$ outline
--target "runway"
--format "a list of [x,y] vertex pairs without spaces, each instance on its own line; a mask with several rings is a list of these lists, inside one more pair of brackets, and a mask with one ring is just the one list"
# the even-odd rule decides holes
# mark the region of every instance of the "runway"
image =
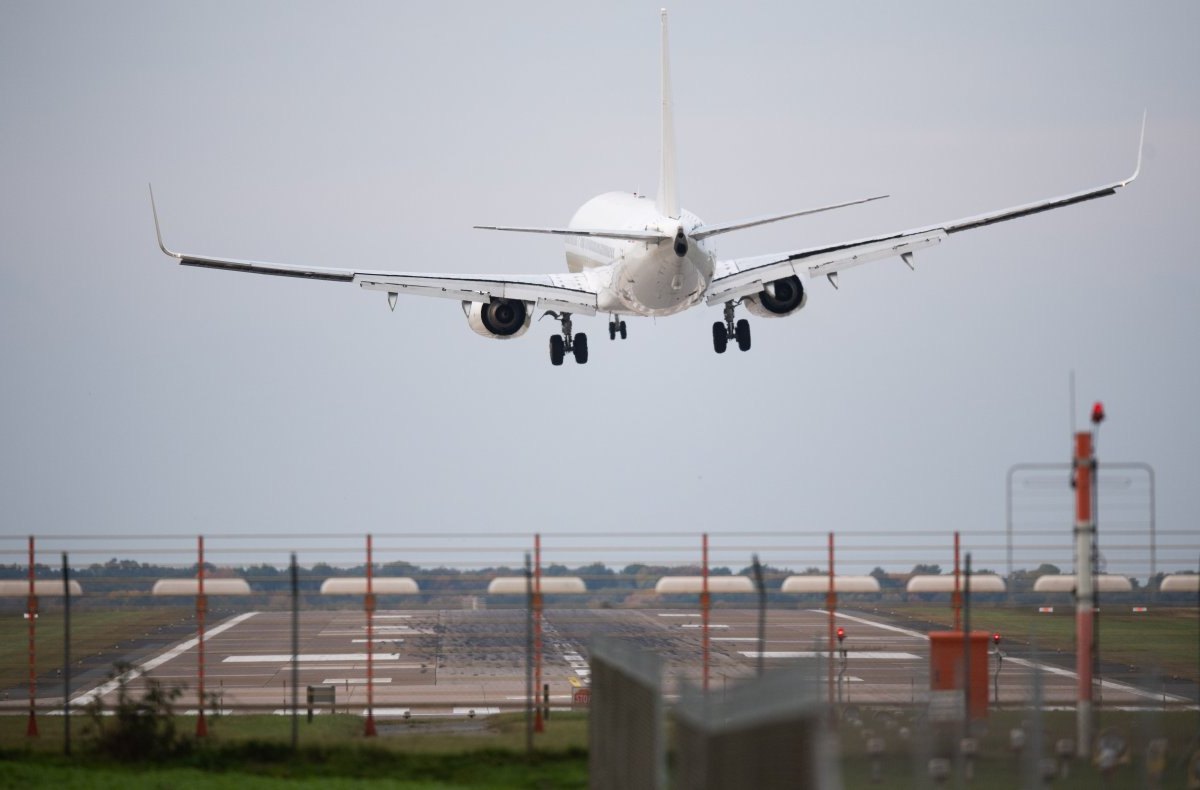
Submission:
[[[338,712],[364,713],[367,705],[367,650],[373,648],[373,707],[379,717],[485,715],[526,705],[526,611],[517,609],[469,610],[413,610],[385,610],[375,614],[373,645],[368,646],[363,611],[302,611],[299,620],[299,700],[304,706],[307,685],[334,686]],[[838,612],[837,624],[846,629],[846,659],[835,658],[832,687],[825,655],[829,614],[819,610],[773,610],[768,613],[762,657],[766,669],[807,661],[819,690],[844,704],[903,706],[927,703],[929,696],[929,643],[925,635],[867,613]],[[588,684],[588,645],[597,635],[625,639],[663,659],[666,694],[675,694],[680,682],[701,683],[702,632],[698,611],[621,609],[546,610],[543,622],[543,682],[549,685],[551,707],[569,707],[574,689]],[[289,712],[292,692],[291,613],[286,611],[247,612],[212,623],[205,638],[206,689],[223,712]],[[1075,676],[1071,669],[1026,656],[1008,655],[998,663],[995,654],[989,658],[989,700],[996,692],[1001,706],[1027,705],[1032,701],[1037,677],[1043,705],[1070,705],[1075,697]],[[710,691],[719,692],[756,672],[759,660],[756,610],[718,608],[711,613]],[[138,671],[167,684],[187,686],[178,706],[184,712],[197,709],[198,640],[193,636],[139,660]],[[1105,706],[1144,706],[1188,701],[1157,690],[1105,679],[1101,692]],[[77,691],[72,703],[82,705],[98,695],[108,706],[115,700],[116,684],[111,682]],[[144,676],[129,681],[134,688],[145,684]]]

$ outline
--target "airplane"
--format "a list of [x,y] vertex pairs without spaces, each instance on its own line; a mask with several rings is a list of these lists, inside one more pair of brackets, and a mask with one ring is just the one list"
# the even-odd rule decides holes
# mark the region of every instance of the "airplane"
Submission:
[[385,292],[392,311],[400,294],[459,299],[470,329],[485,337],[506,340],[525,335],[537,311],[560,322],[561,331],[549,338],[550,363],[560,367],[568,354],[580,365],[589,361],[587,334],[573,331],[572,317],[607,313],[609,340],[628,337],[624,316],[664,317],[701,305],[723,305],[723,319],[712,324],[713,351],[721,355],[733,340],[743,352],[752,346],[749,320],[735,316],[738,306],[758,317],[777,318],[791,315],[806,306],[808,294],[799,276],[825,277],[836,290],[840,272],[868,262],[897,257],[913,270],[915,253],[939,244],[954,234],[1106,196],[1134,181],[1140,172],[1145,128],[1144,115],[1136,167],[1129,178],[1090,189],[938,224],[839,243],[746,258],[719,260],[708,242],[712,237],[729,232],[887,198],[879,195],[785,213],[711,225],[680,206],[677,189],[666,8],[661,10],[661,138],[658,194],[653,201],[638,193],[610,192],[594,197],[579,208],[566,227],[528,227],[477,225],[476,229],[556,235],[565,238],[567,273],[512,275],[420,273],[324,268],[220,258],[172,251],[163,241],[152,185],[150,195],[159,248],[184,265],[260,274],[353,283],[365,289]]

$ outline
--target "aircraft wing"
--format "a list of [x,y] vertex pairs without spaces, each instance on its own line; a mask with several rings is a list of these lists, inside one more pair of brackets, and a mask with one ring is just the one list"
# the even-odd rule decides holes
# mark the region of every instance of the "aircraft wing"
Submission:
[[519,300],[535,303],[536,309],[557,310],[586,315],[595,315],[597,307],[597,293],[585,276],[578,274],[536,274],[514,275],[421,273],[314,267],[213,257],[179,252],[169,249],[163,241],[151,191],[152,208],[159,246],[164,253],[176,259],[183,265],[249,273],[339,282],[356,283],[364,289],[387,292],[390,304],[394,305],[394,295],[407,294],[447,298],[461,301],[488,302],[495,298]]
[[[719,261],[706,296],[706,304],[713,305],[763,291],[764,284],[781,278],[803,273],[812,278],[825,275],[836,288],[839,271],[870,262],[898,256],[912,267],[912,255],[915,251],[937,245],[953,234],[1111,195],[1137,178],[1141,164],[1141,147],[1140,143],[1137,165],[1132,175],[1125,179],[1091,189],[916,229],[882,235],[831,245],[769,255]],[[1141,135],[1144,141],[1144,119]]]

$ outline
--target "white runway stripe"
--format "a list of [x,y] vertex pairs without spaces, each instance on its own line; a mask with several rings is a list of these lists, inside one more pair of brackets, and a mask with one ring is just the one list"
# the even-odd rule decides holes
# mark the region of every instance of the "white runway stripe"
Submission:
[[[254,654],[250,655],[235,655],[224,658],[224,663],[283,663],[290,664],[292,660],[292,654]],[[368,653],[331,653],[327,654],[299,654],[299,662],[361,661],[366,662]],[[372,658],[377,661],[397,661],[401,656],[397,653],[375,653]]]
[[[757,651],[739,651],[740,654],[749,658],[757,658],[761,656],[765,658],[824,658],[828,656],[828,651],[765,651],[761,653]],[[860,652],[850,652],[849,657],[859,659],[892,660],[916,660],[920,657],[912,653],[900,652],[872,651],[864,651]]]
[[[132,680],[153,669],[181,655],[199,644],[199,637],[181,643],[165,652],[134,667],[125,677],[126,681]],[[74,698],[71,702],[71,706],[84,705],[116,689],[121,684],[117,679],[105,683],[80,696]],[[259,612],[249,612],[237,616],[213,628],[205,630],[205,642],[254,616]]]

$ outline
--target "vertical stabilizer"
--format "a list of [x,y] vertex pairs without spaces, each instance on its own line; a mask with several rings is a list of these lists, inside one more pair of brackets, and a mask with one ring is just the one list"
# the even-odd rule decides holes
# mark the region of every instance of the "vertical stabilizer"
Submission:
[[673,218],[678,218],[680,213],[676,188],[675,146],[669,64],[668,33],[668,14],[665,8],[660,10],[661,18],[661,146],[660,175],[656,206],[660,214]]

